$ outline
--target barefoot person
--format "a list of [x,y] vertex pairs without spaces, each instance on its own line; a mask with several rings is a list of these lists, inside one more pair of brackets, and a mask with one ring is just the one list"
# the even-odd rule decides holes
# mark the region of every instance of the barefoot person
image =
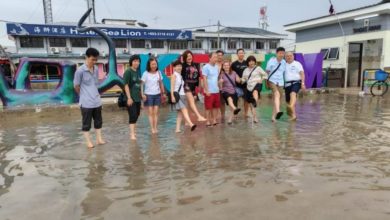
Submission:
[[125,71],[124,75],[125,91],[127,98],[127,106],[129,118],[130,140],[136,140],[135,128],[141,109],[141,103],[142,99],[141,94],[141,81],[139,72],[140,60],[139,55],[132,55],[129,60],[130,68]]
[[[176,133],[180,133],[181,131],[181,126],[183,117],[184,118],[187,124],[191,127],[191,131],[194,131],[196,129],[196,125],[193,124],[189,116],[188,111],[186,106],[187,102],[186,93],[185,95],[184,89],[185,83],[182,78],[181,74],[180,74],[182,70],[182,63],[179,61],[175,61],[172,65],[174,69],[174,73],[172,74],[171,81],[171,90],[170,94],[172,102],[173,103],[175,103],[174,106],[177,111],[178,111],[176,125]],[[175,93],[179,95],[175,97]],[[177,100],[175,99],[180,98]]]
[[262,68],[257,66],[256,64],[257,62],[255,57],[250,55],[247,59],[248,66],[249,67],[244,70],[243,77],[243,81],[246,82],[247,86],[246,98],[247,102],[252,104],[250,107],[252,113],[253,121],[253,122],[257,123],[258,121],[256,114],[256,109],[258,102],[260,98],[260,94],[262,89],[262,84],[263,80],[267,78],[267,75]]
[[187,50],[183,53],[182,59],[183,57],[183,62],[181,74],[184,81],[185,82],[184,89],[190,109],[194,112],[197,117],[197,120],[202,122],[207,120],[199,113],[199,112],[196,105],[196,100],[198,99],[197,95],[196,90],[200,85],[200,78],[201,74],[199,70],[199,64],[193,62],[193,55],[191,51]]
[[[224,58],[224,52],[222,50],[218,50],[216,51],[217,55],[217,61],[216,65],[218,66],[219,73],[221,72]],[[220,96],[220,100],[221,104],[220,109],[220,117],[221,123],[224,123],[225,121],[225,101],[221,93]]]
[[[238,59],[234,62],[232,64],[232,69],[241,79],[244,71],[248,66],[245,59],[245,53],[244,49],[240,48],[236,51]],[[244,95],[246,85],[242,84],[238,84],[238,94],[237,94],[239,99],[242,99],[244,108],[244,117],[246,118],[248,115],[249,105],[245,98],[245,93]]]
[[141,87],[145,87],[141,89],[142,95],[144,102],[144,106],[148,108],[148,116],[152,134],[158,134],[158,117],[159,107],[161,104],[161,100],[163,99],[164,89],[162,82],[162,75],[158,70],[158,66],[156,58],[152,57],[147,61],[146,70],[143,74],[141,79],[142,81]]
[[281,118],[283,114],[284,113],[280,111],[280,104],[281,96],[282,92],[281,92],[284,85],[284,76],[286,68],[286,63],[284,59],[285,54],[285,50],[283,47],[279,47],[276,51],[276,57],[271,58],[268,62],[267,64],[266,71],[268,74],[268,87],[272,90],[273,106],[272,120],[273,122],[280,119]]
[[[236,90],[239,83],[240,84],[241,83],[241,79],[231,68],[230,62],[226,61],[222,63],[222,68],[220,72],[219,80],[221,91],[221,93],[224,99],[226,104],[230,107],[231,111],[231,115],[230,115],[228,120],[228,124],[232,124],[232,123],[234,116],[238,114],[241,110],[241,109],[237,107],[237,104],[238,98]],[[221,105],[223,105],[222,102]]]
[[209,127],[218,125],[217,118],[219,114],[220,104],[220,93],[218,83],[219,69],[216,64],[217,60],[217,53],[210,53],[210,59],[209,63],[204,66],[202,72],[203,72],[204,80],[205,103],[205,106],[207,118],[207,126]]
[[75,73],[74,82],[73,81],[75,90],[79,95],[79,104],[81,109],[82,119],[82,131],[83,131],[87,147],[92,148],[94,147],[89,132],[91,128],[92,119],[93,119],[97,142],[98,145],[105,144],[105,142],[102,137],[101,130],[103,122],[102,119],[102,105],[100,95],[98,91],[98,69],[95,65],[99,56],[99,52],[94,48],[87,48],[85,55],[85,63],[79,67]]
[[291,119],[293,121],[297,119],[295,105],[296,105],[297,97],[298,92],[299,94],[300,89],[304,90],[306,89],[305,84],[305,76],[303,67],[300,62],[294,60],[294,54],[291,52],[287,52],[286,55],[286,62],[285,85],[285,93],[287,105],[287,113],[290,117],[290,121]]

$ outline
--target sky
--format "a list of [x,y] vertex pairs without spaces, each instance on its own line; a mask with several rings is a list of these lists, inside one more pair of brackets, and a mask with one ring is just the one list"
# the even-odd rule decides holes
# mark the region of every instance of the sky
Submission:
[[[170,29],[198,27],[214,24],[219,20],[223,26],[258,27],[259,13],[259,7],[266,5],[268,8],[269,26],[268,30],[280,33],[285,33],[283,25],[316,17],[327,15],[330,5],[328,0],[214,0],[197,0],[193,2],[186,0],[95,0],[96,4],[96,17],[99,22],[104,18],[129,19],[134,19],[148,24],[150,28],[157,28]],[[4,21],[22,22],[29,23],[44,23],[42,0],[0,0],[0,35],[0,43],[4,46],[14,46],[14,42],[9,40],[7,35]],[[54,22],[76,22],[87,9],[87,4],[85,0],[52,0]],[[335,10],[339,12],[380,2],[380,0],[332,0]],[[293,34],[288,36],[293,39]]]

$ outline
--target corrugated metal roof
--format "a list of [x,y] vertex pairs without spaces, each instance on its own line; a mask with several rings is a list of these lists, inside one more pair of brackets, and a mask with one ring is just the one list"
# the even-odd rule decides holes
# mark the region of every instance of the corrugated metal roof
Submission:
[[283,37],[287,35],[285,35],[269,31],[259,28],[241,27],[226,27],[221,30],[220,29],[220,33],[226,33],[245,34],[249,34],[265,36],[278,36]]

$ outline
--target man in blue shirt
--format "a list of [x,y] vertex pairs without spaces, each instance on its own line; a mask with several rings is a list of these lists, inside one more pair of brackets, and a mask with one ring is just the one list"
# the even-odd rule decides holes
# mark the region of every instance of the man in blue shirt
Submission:
[[284,77],[286,69],[286,62],[284,59],[285,54],[285,50],[283,47],[279,47],[276,51],[276,57],[271,58],[268,62],[267,64],[266,71],[268,74],[268,78],[269,86],[272,91],[273,99],[273,104],[274,104],[273,108],[272,121],[274,122],[282,117],[283,113],[283,112],[280,111],[280,105],[281,95],[282,89],[284,85]]
[[94,48],[89,48],[86,51],[85,62],[86,63],[79,67],[75,73],[74,80],[73,82],[75,90],[79,95],[79,104],[81,109],[82,119],[82,129],[86,142],[88,148],[93,148],[94,146],[91,140],[89,133],[91,127],[92,119],[94,120],[94,127],[96,132],[97,144],[106,144],[102,137],[101,130],[103,124],[101,111],[102,109],[102,105],[100,95],[98,91],[98,69],[95,65],[99,56],[99,52]]
[[204,79],[205,104],[206,113],[207,117],[207,126],[213,126],[217,125],[217,118],[219,114],[220,105],[220,96],[218,84],[219,68],[217,64],[217,53],[210,53],[210,59],[209,63],[204,66],[202,70],[203,75]]

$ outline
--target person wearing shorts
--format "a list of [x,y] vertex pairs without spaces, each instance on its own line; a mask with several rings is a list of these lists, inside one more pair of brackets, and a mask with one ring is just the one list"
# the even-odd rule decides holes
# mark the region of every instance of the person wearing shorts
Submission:
[[145,89],[141,88],[142,96],[144,102],[144,106],[148,108],[149,124],[150,122],[151,132],[153,134],[158,134],[158,117],[159,107],[161,104],[162,97],[164,93],[164,87],[162,81],[162,74],[159,72],[156,58],[152,57],[148,60],[146,67],[147,70],[143,73],[141,80],[143,81],[141,85]]
[[268,75],[268,84],[272,92],[273,103],[273,107],[272,120],[274,122],[282,117],[283,113],[284,112],[280,111],[280,106],[282,90],[284,83],[284,78],[286,67],[286,62],[284,59],[285,54],[285,50],[283,47],[279,47],[276,51],[276,57],[271,58],[268,62],[267,64],[266,71]]
[[[174,69],[174,73],[172,74],[171,81],[171,92],[170,92],[172,103],[175,103],[174,107],[177,111],[178,112],[176,122],[176,133],[180,133],[181,131],[181,126],[183,119],[184,118],[187,124],[191,127],[191,131],[195,130],[197,126],[193,124],[189,116],[187,108],[187,99],[184,88],[185,84],[181,74],[180,74],[182,70],[182,63],[179,61],[175,61],[172,65]],[[180,99],[177,101],[174,94],[175,92],[179,94]]]
[[86,144],[88,148],[93,148],[94,146],[91,140],[89,132],[91,128],[92,119],[94,122],[94,126],[98,145],[106,144],[102,137],[101,130],[103,122],[102,117],[102,105],[100,95],[98,89],[98,69],[95,65],[99,56],[99,52],[94,48],[87,48],[85,55],[85,64],[82,65],[76,70],[73,82],[75,91],[80,96],[79,101],[82,117],[82,130],[85,138]]
[[219,110],[221,105],[220,102],[220,93],[218,83],[219,69],[216,64],[217,60],[217,53],[210,53],[210,59],[209,63],[204,66],[202,70],[204,78],[205,104],[206,113],[207,117],[207,122],[206,124],[208,127],[217,125],[217,118],[219,114]]
[[287,52],[286,55],[286,61],[285,84],[285,93],[287,105],[287,113],[289,116],[291,121],[295,121],[297,119],[296,110],[295,108],[297,99],[297,95],[301,89],[304,90],[306,89],[305,84],[305,77],[304,70],[302,64],[297,61],[294,60],[294,54],[291,52]]
[[238,98],[236,90],[237,89],[237,85],[241,83],[241,78],[239,78],[237,74],[231,69],[231,65],[229,61],[226,61],[222,63],[222,68],[221,73],[219,77],[219,81],[221,90],[221,93],[226,104],[230,107],[231,113],[228,120],[228,125],[232,124],[232,123],[234,116],[238,114],[241,110],[241,109],[237,107]]
[[248,67],[244,71],[242,79],[247,84],[246,88],[247,90],[246,94],[246,98],[247,102],[252,104],[250,108],[252,113],[253,122],[257,123],[258,121],[255,108],[257,107],[258,102],[260,98],[260,94],[262,90],[262,83],[266,78],[267,80],[267,75],[263,69],[261,67],[257,66],[257,62],[255,57],[250,55],[247,59]]

